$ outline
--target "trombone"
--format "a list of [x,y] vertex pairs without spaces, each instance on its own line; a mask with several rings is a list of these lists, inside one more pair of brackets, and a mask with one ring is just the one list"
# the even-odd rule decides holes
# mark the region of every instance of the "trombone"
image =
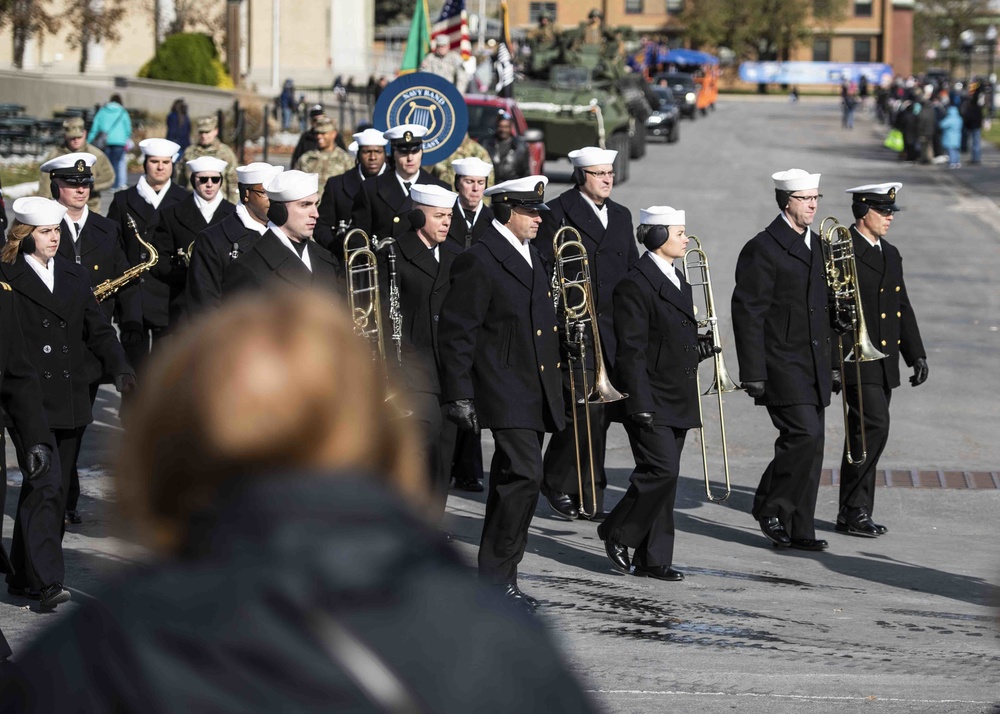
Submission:
[[850,465],[859,465],[866,461],[867,449],[861,379],[861,363],[886,358],[871,341],[868,333],[860,300],[860,293],[852,239],[849,228],[839,223],[832,215],[821,222],[820,233],[827,283],[833,298],[833,309],[836,315],[846,310],[850,318],[853,341],[852,349],[845,358],[843,347],[843,335],[837,337],[839,362],[842,376],[846,377],[846,361],[855,362],[859,422],[861,438],[861,453],[859,458],[855,459],[850,442],[849,407],[847,398],[846,379],[843,384],[842,397],[845,431],[845,458]]
[[[713,383],[702,396],[718,395],[718,400],[722,456],[724,469],[725,491],[720,497],[713,493],[710,479],[703,413],[700,397],[698,402],[699,415],[702,425],[698,430],[703,464],[703,472],[707,497],[712,502],[721,503],[729,498],[731,491],[731,484],[723,406],[723,395],[740,389],[728,372],[723,355],[707,254],[703,250],[699,239],[693,235],[687,237],[697,246],[686,251],[682,263],[682,268],[685,278],[694,289],[701,286],[706,310],[706,317],[697,321],[698,328],[708,327],[711,331],[714,350],[714,374]],[[696,370],[696,388],[700,394],[701,388],[700,377]]]
[[[604,363],[593,295],[588,256],[580,234],[574,227],[565,226],[557,230],[553,238],[555,300],[562,302],[565,317],[566,335],[579,345],[582,378],[581,391],[583,396],[578,398],[573,366],[569,369],[577,473],[581,507],[580,512],[584,518],[590,518],[597,514],[596,480],[594,463],[592,428],[589,405],[610,403],[626,399],[629,395],[618,392],[610,382]],[[585,508],[579,432],[576,404],[584,404],[586,434],[590,480],[591,510]],[[595,382],[591,390],[586,374],[585,333],[588,322],[592,328],[594,339]],[[576,303],[569,299],[574,290],[580,294]],[[575,239],[563,238],[566,233],[574,234]]]

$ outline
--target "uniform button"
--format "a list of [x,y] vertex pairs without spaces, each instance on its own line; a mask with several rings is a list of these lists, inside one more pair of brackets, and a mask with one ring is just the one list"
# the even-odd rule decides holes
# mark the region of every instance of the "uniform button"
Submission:
[[684,351],[688,351],[690,350],[690,346],[688,345],[684,345],[683,348]]
[[70,377],[70,373],[68,370],[64,370],[63,373],[64,378],[68,378]]
[[598,288],[602,287],[602,281],[598,281],[598,285],[597,283]]
[[49,327],[50,323],[48,319],[43,319],[42,324],[43,327],[45,328]]
[[41,349],[43,349],[43,353],[47,354],[51,354],[52,349],[50,345],[46,345]]
[[815,311],[814,308],[810,308],[809,310],[810,314],[814,314]]
[[831,342],[831,338],[827,337],[826,340],[827,343],[830,343]]
[[901,312],[897,311],[896,315],[898,319],[900,316],[901,318]]
[[900,286],[896,286],[895,289],[896,292],[899,292],[900,290]]
[[67,352],[68,354],[69,350],[68,346],[64,345],[63,347],[62,345],[62,353],[66,354]]
[[617,251],[617,255],[620,256],[622,255],[622,251],[618,250],[620,251]]
[[60,321],[59,327],[64,328],[68,325],[67,324],[65,321]]
[[540,329],[539,328],[536,332],[537,337],[542,335],[542,330]]
[[882,346],[886,346],[886,340],[882,340],[881,343]]
[[434,315],[433,317],[433,321],[437,322],[439,321],[439,317],[438,315]]
[[812,345],[814,346],[818,346],[818,340],[812,340]]
[[901,340],[897,340],[897,345],[901,344]]
[[882,293],[884,292],[884,289],[882,288],[881,287],[879,292]]
[[47,379],[51,378],[51,372],[47,371],[46,370],[43,374],[43,376],[46,380]]
[[397,215],[393,218],[393,222],[395,223],[399,223],[400,219]]
[[545,368],[544,365],[540,365],[540,371],[543,372],[544,372]]
[[549,290],[548,294],[547,294],[550,299],[552,296],[551,290],[550,292]]
[[553,332],[556,333],[558,332],[558,328],[557,326],[553,326]]
[[599,251],[595,251],[595,258],[599,256],[600,255],[600,251],[598,250]]
[[881,319],[886,319],[886,313],[881,313]]
[[99,267],[96,263],[93,267],[93,268],[96,272],[99,268]]
[[561,362],[557,362],[557,366],[556,364],[557,369],[561,368]]

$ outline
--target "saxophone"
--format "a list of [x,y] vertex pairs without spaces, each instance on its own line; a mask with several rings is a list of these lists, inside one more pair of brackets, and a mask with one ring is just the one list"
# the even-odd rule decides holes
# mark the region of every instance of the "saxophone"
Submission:
[[143,240],[131,215],[126,214],[126,219],[129,226],[134,232],[137,239],[148,251],[149,255],[147,260],[127,270],[119,277],[107,280],[96,286],[93,292],[99,303],[112,296],[129,283],[137,279],[145,272],[151,269],[158,261],[158,254],[153,245]]

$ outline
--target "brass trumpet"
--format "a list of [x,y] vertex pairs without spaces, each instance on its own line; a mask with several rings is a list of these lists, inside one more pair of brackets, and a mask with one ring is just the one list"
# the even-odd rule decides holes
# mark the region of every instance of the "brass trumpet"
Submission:
[[833,310],[838,314],[845,310],[850,318],[854,338],[852,348],[845,358],[843,348],[843,337],[839,334],[837,340],[839,361],[842,376],[846,376],[846,361],[854,361],[856,371],[857,395],[861,440],[861,453],[857,460],[851,450],[850,437],[849,410],[846,386],[842,389],[842,396],[845,431],[845,455],[849,464],[858,465],[866,461],[867,449],[861,379],[861,362],[874,361],[887,357],[871,341],[867,329],[862,308],[852,238],[849,228],[839,223],[836,218],[831,216],[822,221],[820,231],[827,283],[833,297]]
[[[593,517],[597,511],[596,482],[594,463],[592,429],[589,404],[604,404],[626,399],[629,395],[621,393],[610,383],[604,363],[593,295],[588,256],[580,234],[574,227],[565,226],[557,230],[553,238],[554,266],[553,283],[556,287],[555,299],[562,302],[565,318],[566,335],[580,346],[580,357],[582,377],[581,389],[583,396],[578,398],[573,366],[570,365],[570,392],[573,405],[573,424],[581,515],[585,518]],[[583,503],[584,492],[576,404],[584,404],[587,445],[590,454],[589,463],[592,509],[588,512]],[[592,390],[587,381],[585,358],[585,333],[588,322],[592,328],[594,339],[595,383]],[[580,295],[574,304],[570,298],[574,291]],[[564,239],[566,233],[574,234],[576,240]]]
[[[730,375],[725,363],[719,332],[708,258],[702,247],[700,240],[695,236],[687,236],[697,247],[686,250],[682,264],[682,272],[692,288],[702,287],[706,316],[696,321],[699,328],[709,327],[712,335],[712,344],[716,350],[714,356],[714,376],[712,385],[701,396],[718,395],[718,402],[721,439],[721,449],[724,469],[725,491],[721,496],[716,496],[713,492],[710,480],[702,405],[699,398],[699,417],[703,425],[698,429],[703,465],[703,472],[707,497],[711,502],[720,503],[728,499],[731,492],[731,485],[723,405],[723,395],[740,389]],[[696,373],[696,388],[700,394],[701,388],[700,376]],[[697,304],[695,310],[697,315]]]

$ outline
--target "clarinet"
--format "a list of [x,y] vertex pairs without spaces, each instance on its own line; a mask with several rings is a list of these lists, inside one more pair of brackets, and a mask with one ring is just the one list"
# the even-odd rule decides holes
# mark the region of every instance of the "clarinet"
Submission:
[[395,240],[389,239],[387,257],[389,269],[389,316],[392,326],[391,338],[394,343],[398,365],[402,365],[402,317],[400,307],[400,297],[396,264]]

